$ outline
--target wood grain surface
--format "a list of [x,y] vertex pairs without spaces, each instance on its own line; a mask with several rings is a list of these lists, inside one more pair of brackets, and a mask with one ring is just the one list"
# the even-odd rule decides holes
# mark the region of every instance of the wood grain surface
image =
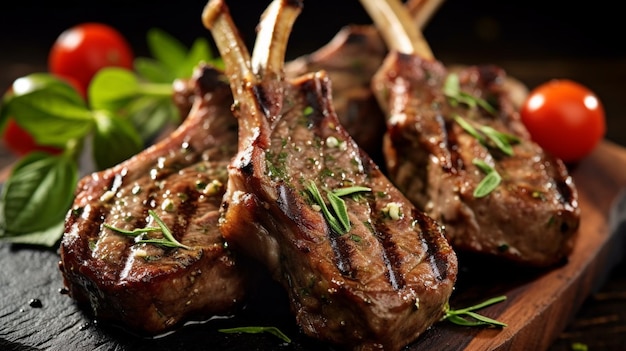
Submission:
[[[459,256],[461,269],[457,286],[451,301],[452,308],[461,308],[498,295],[506,295],[508,300],[479,311],[485,315],[509,324],[505,329],[488,329],[461,327],[445,322],[437,323],[406,350],[547,350],[572,319],[588,296],[605,283],[609,272],[623,255],[626,199],[622,192],[626,184],[626,149],[607,141],[601,144],[592,155],[570,169],[579,190],[582,219],[576,247],[568,262],[549,271],[537,271],[508,266],[473,257]],[[286,297],[279,287],[270,283],[260,291],[245,312],[234,318],[209,321],[189,325],[174,333],[157,339],[148,339],[129,334],[119,327],[106,325],[93,320],[76,306],[70,297],[61,293],[62,281],[57,265],[59,258],[56,251],[0,243],[0,292],[0,350],[7,350],[250,350],[333,350],[328,346],[300,335],[288,309]],[[277,326],[294,340],[288,344],[267,334],[245,335],[219,333],[218,328],[251,325]]]

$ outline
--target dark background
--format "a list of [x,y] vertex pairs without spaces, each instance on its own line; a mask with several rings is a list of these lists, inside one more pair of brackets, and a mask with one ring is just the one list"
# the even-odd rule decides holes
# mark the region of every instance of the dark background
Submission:
[[[598,94],[607,112],[607,138],[626,146],[626,112],[623,83],[626,78],[626,30],[623,24],[624,15],[617,1],[607,0],[577,3],[569,1],[509,0],[449,0],[444,2],[425,28],[424,33],[438,59],[447,64],[474,64],[493,63],[501,66],[512,76],[520,80],[530,88],[552,78],[570,78],[585,84]],[[147,56],[146,35],[149,28],[156,27],[167,31],[188,46],[198,37],[212,38],[209,31],[203,27],[200,17],[206,0],[169,1],[159,0],[114,1],[95,0],[91,1],[63,0],[54,1],[14,0],[0,4],[0,89],[9,86],[14,79],[32,72],[45,70],[48,51],[59,34],[71,26],[82,22],[95,21],[107,23],[117,28],[130,42],[137,56]],[[342,26],[352,23],[365,24],[372,22],[357,0],[310,0],[304,2],[304,9],[293,29],[287,55],[288,59],[312,51],[328,42]],[[236,23],[249,46],[253,43],[259,16],[269,1],[247,0],[227,0]]]
[[[568,1],[510,0],[447,0],[424,31],[437,56],[446,56],[451,53],[473,55],[477,53],[509,58],[524,59],[551,56],[578,57],[624,57],[626,50],[624,43],[623,14],[618,9],[619,2],[606,0],[578,3]],[[86,21],[101,21],[112,25],[126,35],[140,54],[145,51],[145,34],[150,27],[160,27],[187,43],[200,36],[210,36],[199,19],[206,0],[168,1],[159,0],[149,1],[72,1],[66,0],[52,1],[14,0],[0,6],[0,27],[3,47],[1,56],[10,57],[15,49],[32,46],[43,56],[58,34],[69,26]],[[369,19],[357,0],[305,0],[304,10],[294,28],[292,50],[309,50],[323,45],[346,23],[370,23]],[[242,32],[250,42],[260,13],[269,1],[231,0],[227,1]]]

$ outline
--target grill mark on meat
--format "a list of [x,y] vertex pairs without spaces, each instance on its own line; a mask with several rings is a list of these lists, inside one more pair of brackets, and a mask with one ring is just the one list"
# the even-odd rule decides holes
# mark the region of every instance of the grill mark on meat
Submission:
[[427,249],[426,251],[430,253],[429,260],[432,270],[438,280],[443,282],[447,277],[447,273],[449,270],[448,261],[443,253],[446,249],[440,244],[440,238],[433,235],[434,232],[433,227],[437,225],[432,219],[420,211],[415,210],[413,215],[417,220],[417,222],[423,235],[422,239]]
[[351,249],[344,240],[345,236],[342,236],[337,234],[327,226],[328,237],[332,250],[334,254],[334,261],[337,268],[342,276],[351,278],[352,279],[356,278],[357,274],[351,263],[350,256]]
[[398,291],[404,287],[406,283],[401,272],[401,263],[400,258],[397,252],[397,248],[396,244],[393,240],[393,236],[389,233],[388,228],[384,227],[380,221],[376,221],[376,231],[375,235],[381,244],[383,249],[381,252],[383,262],[387,268],[386,274],[385,274],[390,284],[394,290]]

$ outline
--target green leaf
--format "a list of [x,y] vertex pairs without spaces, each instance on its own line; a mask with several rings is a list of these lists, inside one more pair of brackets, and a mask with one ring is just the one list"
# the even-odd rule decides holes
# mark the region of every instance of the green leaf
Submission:
[[16,165],[2,189],[2,207],[4,223],[4,236],[13,236],[43,231],[63,220],[73,200],[73,195],[78,179],[78,171],[76,161],[64,155],[55,156],[44,153],[35,152],[23,157]]
[[190,248],[182,244],[178,241],[176,240],[171,231],[162,220],[153,210],[148,210],[149,213],[154,219],[157,223],[161,229],[164,237],[168,242],[172,243],[175,247],[179,247],[187,249],[189,249]]
[[212,54],[208,40],[204,38],[199,38],[194,41],[192,46],[184,60],[179,66],[176,71],[177,78],[190,78],[192,75],[194,70],[200,62],[205,62],[210,63]]
[[79,139],[87,135],[93,123],[91,112],[82,98],[70,85],[59,79],[47,74],[39,73],[17,79],[13,84],[13,93],[4,96],[2,110],[3,120],[10,116],[35,139],[38,144],[51,146],[64,147],[67,142],[73,139]]
[[39,231],[32,232],[27,234],[21,234],[17,236],[1,237],[0,238],[12,243],[21,244],[34,245],[52,248],[56,246],[59,241],[62,237],[64,232],[65,220],[63,219],[57,223],[57,224],[43,230]]
[[462,91],[460,85],[460,81],[458,75],[454,73],[450,73],[446,78],[445,82],[444,80],[443,91],[444,95],[448,97],[449,102],[452,106],[456,106],[460,103],[466,104],[468,107],[473,108],[478,105],[487,111],[491,114],[495,114],[496,110],[485,100]]
[[153,210],[149,210],[148,213],[157,223],[159,227],[153,227],[139,228],[132,230],[128,230],[117,228],[104,223],[104,227],[124,235],[135,237],[151,232],[159,231],[163,233],[163,238],[153,238],[141,239],[136,241],[137,244],[142,243],[150,244],[173,248],[179,248],[190,249],[189,247],[179,242],[173,235],[171,231],[158,215]]
[[285,335],[282,331],[275,327],[265,327],[252,326],[248,327],[244,327],[228,328],[220,329],[217,331],[224,333],[247,333],[252,334],[265,333],[269,333],[275,336],[288,343],[290,343],[291,339]]
[[169,123],[177,124],[181,121],[180,113],[170,97],[165,98],[149,96],[143,96],[131,101],[127,107],[127,115],[131,122],[139,133],[141,138],[144,142],[148,142],[154,138],[163,127]]
[[461,126],[466,132],[476,139],[482,144],[486,143],[485,142],[485,138],[479,133],[477,129],[473,127],[470,123],[460,116],[455,114],[454,117],[455,122]]
[[163,30],[156,28],[152,28],[148,31],[147,40],[149,49],[153,57],[167,68],[169,72],[173,73],[178,72],[179,67],[184,64],[187,54],[187,48],[178,40]]
[[342,228],[342,232],[340,233],[345,233],[349,231],[351,227],[345,201],[338,196],[332,192],[327,192],[327,197],[331,206],[332,207],[338,221]]
[[327,222],[333,231],[340,235],[345,234],[344,228],[339,221],[335,216],[328,208],[319,190],[314,182],[310,181],[307,187],[307,191],[309,192],[312,197],[314,202],[320,207],[321,211]]
[[334,194],[340,197],[342,197],[350,195],[361,192],[370,192],[371,188],[360,186],[350,186],[352,187],[338,188],[333,190]]
[[479,183],[474,191],[473,195],[475,198],[479,198],[487,196],[490,193],[501,183],[501,176],[497,171],[484,161],[479,159],[474,159],[473,164],[483,171],[487,175]]
[[496,146],[500,150],[507,155],[512,156],[513,152],[512,144],[520,142],[520,139],[513,135],[505,133],[500,132],[493,128],[489,126],[481,126],[480,129]]
[[109,67],[101,70],[95,75],[89,86],[88,93],[92,109],[97,110],[106,109],[116,111],[122,108],[132,99],[140,93],[140,85],[136,75],[131,71],[122,68],[114,67]]
[[93,139],[93,157],[98,169],[103,169],[111,167],[127,159],[141,151],[143,147],[143,143],[139,135],[131,123],[127,120],[115,116],[104,110],[95,113],[96,126]]
[[177,124],[180,119],[179,112],[170,100],[157,99],[150,97],[146,97],[135,100],[130,106],[128,111],[130,120],[139,132],[142,140],[147,141],[155,137],[162,128],[170,122]]
[[[470,327],[478,326],[501,327],[506,327],[508,324],[481,315],[471,311],[477,310],[502,301],[506,300],[506,296],[499,296],[487,300],[479,304],[462,309],[457,310],[453,310],[446,306],[444,316],[441,320],[447,320],[455,324],[465,326],[472,326]],[[471,319],[464,318],[463,316],[469,316]]]
[[140,77],[151,82],[158,83],[165,83],[170,84],[177,78],[174,73],[169,71],[163,64],[158,61],[151,58],[145,58],[139,57],[134,60],[134,67],[136,71]]

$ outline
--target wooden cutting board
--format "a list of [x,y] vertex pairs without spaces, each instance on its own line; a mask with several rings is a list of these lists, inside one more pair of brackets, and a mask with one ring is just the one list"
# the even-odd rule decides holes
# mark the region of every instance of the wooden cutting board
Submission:
[[[509,324],[505,329],[486,329],[462,327],[445,322],[437,323],[406,350],[546,350],[575,314],[586,297],[603,284],[610,270],[623,256],[625,238],[623,225],[626,220],[626,197],[621,193],[626,185],[626,150],[606,140],[595,152],[571,170],[579,191],[582,216],[579,237],[574,251],[567,263],[549,271],[532,271],[461,256],[459,280],[451,301],[451,308],[462,308],[498,295],[507,295],[507,300],[479,311],[483,314]],[[174,333],[155,339],[148,339],[129,334],[121,328],[97,323],[75,306],[71,298],[61,293],[62,281],[57,265],[59,257],[56,251],[0,243],[0,350],[296,350],[334,350],[328,346],[309,339],[300,334],[289,312],[285,295],[279,287],[271,283],[258,293],[246,311],[236,318],[215,320],[189,325]],[[288,345],[270,334],[223,334],[217,328],[252,325],[276,326],[293,339]]]

